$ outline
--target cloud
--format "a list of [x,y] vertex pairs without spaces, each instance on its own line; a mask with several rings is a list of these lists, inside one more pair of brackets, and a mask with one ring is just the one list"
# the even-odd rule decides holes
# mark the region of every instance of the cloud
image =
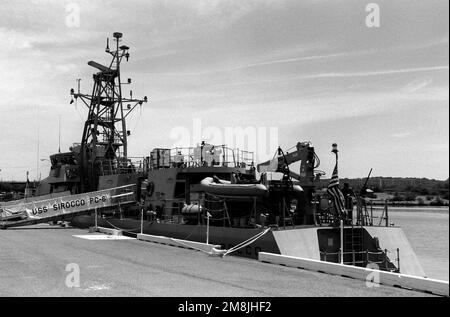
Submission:
[[[225,1],[221,0],[190,0],[186,1],[182,1],[181,5],[190,9],[194,12],[203,17],[207,17],[213,23],[222,27],[241,18],[259,6],[276,4],[277,1],[265,0],[248,0],[244,1],[238,0],[229,0]],[[284,1],[278,1],[280,3]]]
[[425,147],[431,151],[447,153],[448,155],[449,151],[449,145],[447,144],[429,144]]
[[390,135],[391,137],[398,138],[403,138],[407,137],[411,135],[411,132],[402,132],[400,133],[395,133]]
[[[308,85],[314,85],[318,86],[322,85],[328,81],[341,78],[348,81],[355,80],[361,76],[361,80],[357,82],[351,82],[340,90],[349,91],[353,89],[375,91],[379,90],[380,83],[369,79],[362,81],[367,77],[385,77],[393,75],[404,75],[416,73],[425,73],[436,74],[440,72],[448,72],[449,66],[432,66],[430,67],[418,67],[399,69],[380,70],[361,72],[320,73],[293,75],[286,75],[278,74],[262,79],[255,79],[255,76],[243,81],[221,81],[218,79],[210,84],[206,83],[201,87],[204,89],[218,89],[228,87],[272,87],[283,83],[288,86],[293,86],[296,81],[301,81],[316,80],[318,81],[309,81]],[[424,80],[416,80],[398,88],[395,83],[386,88],[382,89],[392,95],[393,90],[399,97],[409,98],[408,95],[414,96],[420,99],[424,99],[448,100],[448,86],[439,86],[433,87],[431,77]],[[333,82],[332,86],[328,90],[335,94],[339,85],[346,82],[343,81],[339,83]],[[327,90],[323,90],[321,94],[326,93]]]
[[[269,60],[264,61],[222,70],[219,71],[231,71],[255,67],[287,63],[293,63],[316,60],[342,58],[350,58],[358,56],[371,55],[375,54],[390,53],[398,51],[406,51],[422,49],[426,49],[437,46],[448,45],[448,38],[442,38],[430,42],[417,45],[405,45],[396,47],[382,48],[377,48],[353,51],[344,51],[336,53],[294,57],[281,59]],[[284,55],[288,55],[302,53],[316,49],[314,50],[330,51],[330,47],[324,43],[314,43],[315,45],[307,49],[303,48],[302,50],[285,49],[283,53]]]
[[[285,64],[295,64],[305,62],[328,60],[332,62],[325,61],[322,63],[337,63],[337,60],[354,60],[359,57],[369,57],[375,62],[387,53],[391,59],[393,54],[399,54],[404,57],[413,52],[418,50],[422,50],[444,46],[448,46],[448,38],[439,38],[422,43],[396,46],[392,47],[379,47],[361,50],[354,50],[348,49],[343,51],[335,52],[335,48],[331,47],[329,42],[317,41],[279,48],[274,48],[269,51],[246,57],[242,57],[239,59],[233,60],[231,64],[221,68],[214,68],[210,67],[204,70],[181,72],[158,72],[162,75],[173,76],[196,76],[212,74],[233,72],[268,66],[275,66]],[[379,72],[375,71],[344,73],[327,73],[315,75],[319,77],[371,76],[395,73],[403,73],[433,70],[433,67],[417,67],[412,69],[388,70]],[[176,54],[176,50],[171,49],[170,54]],[[314,78],[315,74],[304,78]],[[446,64],[443,69],[449,69]],[[438,66],[435,70],[441,70]]]
[[406,92],[407,93],[414,93],[432,84],[432,78],[428,78],[424,79],[413,81],[407,84],[402,90]]
[[[2,125],[10,128],[1,140],[11,154],[21,147],[31,151],[27,158],[18,158],[17,166],[33,165],[35,142],[26,136],[35,134],[35,109],[39,105],[42,124],[42,140],[54,144],[55,123],[61,113],[67,131],[63,138],[69,142],[80,140],[82,126],[79,111],[85,110],[80,102],[76,112],[69,104],[69,89],[76,86],[75,78],[82,78],[82,90],[89,93],[92,86],[92,69],[85,64],[89,59],[105,64],[110,58],[104,54],[105,38],[115,31],[124,32],[124,44],[130,45],[132,56],[129,63],[124,66],[122,75],[133,78],[133,91],[135,96],[148,95],[149,101],[142,116],[142,122],[152,122],[152,126],[140,124],[142,139],[133,134],[137,149],[144,152],[155,143],[165,144],[164,131],[198,116],[214,125],[253,125],[290,127],[288,138],[296,135],[299,127],[305,124],[325,123],[342,118],[356,119],[379,114],[402,113],[407,118],[420,110],[432,112],[448,100],[448,30],[439,28],[446,16],[432,14],[441,4],[411,4],[398,10],[390,6],[390,18],[399,17],[394,30],[387,23],[377,32],[369,32],[364,26],[364,5],[359,11],[357,2],[234,0],[141,1],[125,2],[75,0],[59,1],[14,1],[6,0],[0,12],[0,40],[5,46],[0,52],[0,96],[0,118]],[[407,122],[387,132],[401,138],[408,131],[423,143],[424,135],[436,126],[431,120],[422,123],[423,133],[418,133],[417,126],[409,127]],[[65,25],[66,5],[73,2],[81,6],[80,28],[69,28]],[[425,13],[411,29],[411,17],[418,17],[417,12]],[[42,145],[41,153],[43,157],[49,154]],[[0,164],[7,163],[8,159],[0,157]],[[386,124],[393,123],[386,114]],[[133,118],[128,126],[133,127]]]
[[323,78],[349,77],[357,77],[376,76],[397,74],[401,74],[419,72],[446,71],[450,70],[448,65],[443,66],[439,66],[421,67],[401,69],[378,70],[374,71],[358,72],[352,72],[330,73],[323,73],[307,75],[298,78],[306,79]]
[[220,71],[230,71],[241,70],[241,69],[257,67],[264,66],[279,64],[299,62],[316,60],[343,57],[347,57],[353,55],[358,55],[367,53],[365,52],[358,52],[354,53],[342,52],[344,53],[339,53],[323,55],[315,55],[300,57],[288,58],[275,60],[271,60],[263,62],[254,63],[242,66],[231,68],[224,70]]

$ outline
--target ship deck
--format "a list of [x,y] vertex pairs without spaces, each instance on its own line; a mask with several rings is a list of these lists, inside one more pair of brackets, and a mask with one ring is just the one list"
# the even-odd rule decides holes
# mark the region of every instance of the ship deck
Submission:
[[[86,230],[41,224],[27,227],[13,228],[0,231],[0,266],[0,296],[177,296],[181,297],[204,296],[340,296],[429,296],[432,295],[382,285],[370,288],[365,286],[365,282],[347,278],[269,264],[249,259],[231,256],[223,258],[209,256],[201,252],[141,241],[132,238],[112,239],[99,234],[90,234]],[[66,285],[66,278],[71,272],[66,271],[66,266],[71,263],[76,263],[80,270],[80,286],[71,288]]]

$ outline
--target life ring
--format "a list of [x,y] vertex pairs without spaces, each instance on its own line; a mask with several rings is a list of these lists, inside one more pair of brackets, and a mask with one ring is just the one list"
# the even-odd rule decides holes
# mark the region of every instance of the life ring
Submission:
[[155,186],[153,182],[149,182],[146,189],[147,189],[147,194],[150,198],[153,194],[155,189]]

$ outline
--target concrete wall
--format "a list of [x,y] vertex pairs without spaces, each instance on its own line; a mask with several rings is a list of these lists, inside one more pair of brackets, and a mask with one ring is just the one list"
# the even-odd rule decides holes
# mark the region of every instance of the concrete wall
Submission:
[[408,275],[382,271],[365,268],[339,264],[296,257],[260,252],[258,259],[263,262],[282,265],[291,267],[347,277],[365,281],[367,287],[373,287],[379,284],[401,287],[414,290],[422,291],[445,296],[449,296],[449,285],[448,281],[444,281]]
[[400,261],[400,273],[409,275],[425,277],[426,275],[415,253],[401,228],[393,227],[365,227],[366,231],[373,237],[371,238],[377,237],[379,240],[380,248],[389,250],[388,257],[395,263],[394,259],[397,257],[396,250],[399,247]]
[[282,255],[294,256],[299,257],[320,260],[319,244],[317,232],[318,228],[301,228],[303,229],[298,229],[278,231],[274,231],[272,232],[278,246]]

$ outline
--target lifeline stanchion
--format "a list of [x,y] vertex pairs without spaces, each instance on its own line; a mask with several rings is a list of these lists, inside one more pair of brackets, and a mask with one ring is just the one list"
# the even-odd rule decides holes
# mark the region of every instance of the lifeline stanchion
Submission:
[[143,213],[143,208],[141,208],[141,234],[143,234],[143,217],[144,211]]
[[385,250],[385,267],[387,271],[388,269],[388,259],[387,254],[388,250],[386,248]]
[[97,208],[95,208],[95,231],[98,231],[98,221]]
[[353,248],[352,253],[352,263],[354,266],[356,262],[355,259],[355,251]]
[[206,213],[207,219],[207,226],[206,230],[207,228],[206,235],[206,244],[209,244],[209,219],[211,216],[209,212]]
[[343,232],[344,230],[343,225],[343,221],[341,218],[340,223],[340,245],[341,243],[340,250],[340,264],[343,264],[343,260],[344,244],[343,240],[344,238]]

